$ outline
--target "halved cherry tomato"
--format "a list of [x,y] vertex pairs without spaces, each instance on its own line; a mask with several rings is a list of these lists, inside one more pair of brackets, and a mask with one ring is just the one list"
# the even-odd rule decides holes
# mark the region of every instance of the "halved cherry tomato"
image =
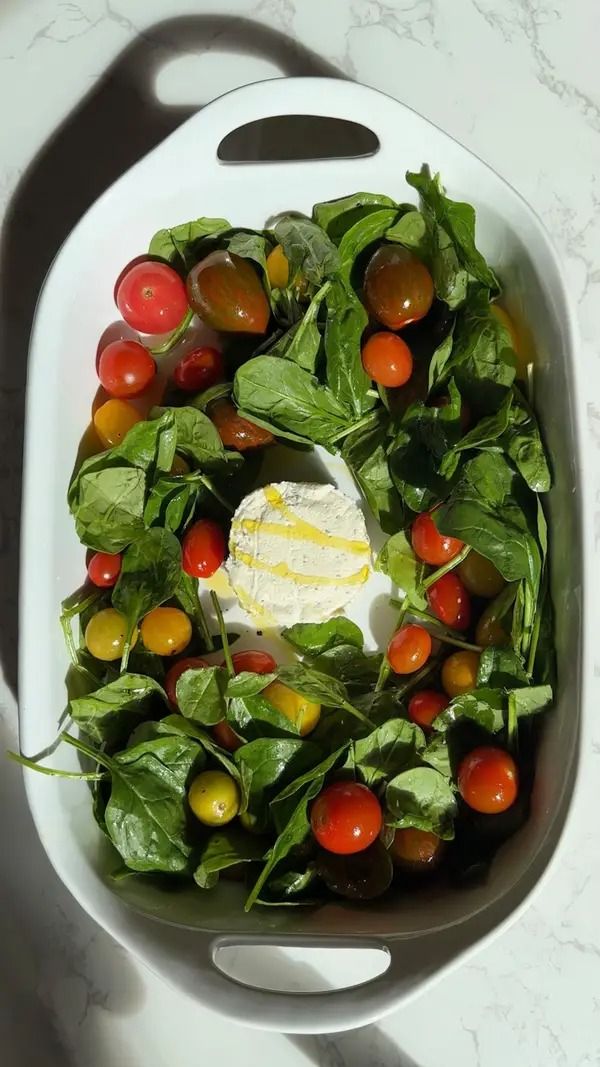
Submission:
[[162,656],[176,655],[184,650],[189,643],[192,635],[192,629],[190,619],[182,610],[172,607],[157,607],[147,614],[142,621],[140,629],[144,645],[150,651]]
[[439,532],[432,517],[433,512],[422,512],[413,522],[411,532],[412,547],[416,555],[424,562],[434,566],[440,566],[450,561],[461,551],[464,546],[462,541]]
[[275,440],[273,434],[239,415],[233,404],[228,399],[221,399],[211,404],[208,413],[220,436],[222,443],[227,447],[243,451],[272,444]]
[[485,557],[472,549],[464,560],[457,566],[457,572],[468,591],[474,595],[488,598],[492,598],[498,595],[506,584],[505,580],[493,563]]
[[118,282],[115,295],[116,303],[125,322],[134,329],[146,334],[162,334],[175,329],[189,310],[185,284],[175,270],[166,264],[150,260],[136,263],[123,273]]
[[410,674],[420,669],[427,661],[431,653],[431,637],[427,630],[416,624],[407,624],[395,633],[388,646],[387,657],[393,671],[397,674]]
[[187,392],[197,392],[208,388],[223,378],[224,374],[224,360],[221,352],[214,347],[206,346],[201,346],[187,353],[176,366],[173,373],[173,378],[176,386],[180,389]]
[[518,771],[512,756],[504,750],[493,746],[481,746],[471,751],[461,762],[458,773],[458,787],[463,800],[475,811],[485,814],[496,814],[507,810],[515,801],[518,791]]
[[188,670],[208,667],[209,665],[205,660],[200,657],[186,657],[173,664],[167,672],[164,682],[164,688],[170,703],[172,707],[178,710],[178,704],[176,694],[176,688],[177,682],[183,673]]
[[479,654],[472,651],[467,650],[454,653],[447,658],[443,664],[441,674],[443,687],[450,698],[457,696],[470,691],[476,687],[479,664]]
[[111,397],[128,398],[137,396],[145,390],[156,374],[156,365],[148,350],[138,341],[118,340],[106,345],[98,360],[98,376],[103,387]]
[[469,595],[460,579],[452,571],[442,576],[427,589],[427,600],[432,613],[445,625],[456,630],[463,631],[469,627],[471,619],[471,603]]
[[273,657],[266,652],[258,650],[245,650],[233,654],[231,658],[235,674],[250,672],[261,674],[268,674],[277,670],[277,664]]
[[289,275],[289,263],[281,245],[279,243],[269,254],[266,261],[267,273],[271,287],[283,289],[288,285]]
[[270,316],[270,308],[265,292],[258,275],[247,259],[222,250],[211,253],[192,268],[187,279],[187,291],[190,305],[204,323],[216,330],[227,332],[240,332],[252,334],[262,334],[266,331]]
[[426,730],[430,728],[434,720],[445,710],[449,702],[446,694],[435,690],[427,689],[415,692],[408,702],[408,715],[411,720]]
[[433,280],[426,266],[408,250],[398,245],[383,245],[373,254],[366,269],[364,285],[366,299],[370,311],[374,317],[389,329],[395,330],[422,319],[430,309],[434,296]]
[[350,781],[340,781],[327,786],[319,795],[312,806],[310,818],[312,831],[319,844],[328,851],[338,854],[347,855],[363,851],[378,837],[382,824],[382,812],[380,803],[375,794],[365,786],[359,783]]
[[394,865],[416,874],[434,869],[438,864],[443,853],[444,843],[439,836],[431,832],[413,828],[404,828],[396,831],[390,850]]
[[87,571],[90,581],[95,585],[101,588],[108,588],[114,586],[120,574],[122,557],[119,553],[113,554],[102,552],[97,552],[91,558],[88,564]]
[[[93,615],[86,627],[85,634],[85,644],[91,655],[100,660],[110,662],[121,658],[124,649],[127,632],[127,623],[125,617],[114,608],[105,608]],[[131,649],[137,643],[138,631],[135,627],[131,640]]]
[[402,338],[393,333],[381,330],[370,337],[362,349],[362,362],[365,372],[376,382],[388,388],[395,388],[403,386],[410,379],[413,368],[413,358],[409,347]]
[[185,534],[182,545],[182,568],[189,575],[196,578],[207,578],[213,575],[223,563],[226,553],[226,543],[225,536],[221,527],[218,523],[208,519],[201,519],[192,525]]
[[243,740],[237,736],[226,720],[222,720],[212,728],[212,735],[219,746],[229,751],[234,752],[244,744]]
[[104,403],[94,412],[93,419],[94,426],[100,440],[105,447],[112,447],[120,443],[132,427],[142,420],[142,416],[127,400],[112,398]]

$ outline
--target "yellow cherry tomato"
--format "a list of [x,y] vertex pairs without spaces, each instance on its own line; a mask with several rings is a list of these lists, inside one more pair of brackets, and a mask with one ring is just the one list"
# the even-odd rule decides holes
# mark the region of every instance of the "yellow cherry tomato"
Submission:
[[181,609],[170,607],[158,607],[146,615],[142,621],[140,629],[143,642],[146,648],[150,651],[161,656],[175,655],[183,651],[189,643],[192,635],[192,626],[189,618]]
[[105,447],[112,447],[120,443],[132,427],[143,420],[142,415],[126,400],[115,398],[111,398],[99,407],[93,415],[93,423],[99,438]]
[[510,640],[510,636],[504,628],[502,624],[490,609],[491,605],[482,614],[477,624],[475,637],[477,644],[483,647],[503,647],[509,644]]
[[[91,655],[100,660],[107,661],[119,660],[122,656],[127,630],[126,618],[114,608],[106,608],[96,613],[88,622],[85,632],[85,644]],[[138,631],[136,627],[131,640],[131,649],[135,646],[138,636]]]
[[190,467],[186,460],[183,457],[176,453],[173,460],[170,473],[175,476],[181,476],[190,473]]
[[321,705],[307,699],[284,684],[276,680],[266,687],[261,694],[278,710],[297,727],[300,736],[305,736],[313,730],[319,722],[321,711]]
[[190,808],[197,819],[205,825],[213,827],[222,826],[230,822],[239,812],[240,798],[238,786],[232,778],[225,771],[211,770],[201,773],[193,780],[188,792],[188,800]]
[[441,674],[443,688],[450,698],[457,696],[470,691],[476,687],[477,675],[479,664],[479,654],[468,650],[456,652],[448,657],[443,664]]
[[457,568],[457,572],[464,585],[471,594],[491,599],[499,594],[505,586],[505,580],[492,562],[474,550],[471,550],[467,556]]
[[500,304],[494,303],[489,306],[492,313],[495,317],[505,328],[509,333],[511,345],[517,355],[519,352],[519,341],[515,325],[512,319],[506,310]]
[[284,253],[282,247],[279,243],[269,254],[266,261],[267,273],[271,287],[274,288],[284,288],[287,286],[289,277],[289,264],[287,258]]

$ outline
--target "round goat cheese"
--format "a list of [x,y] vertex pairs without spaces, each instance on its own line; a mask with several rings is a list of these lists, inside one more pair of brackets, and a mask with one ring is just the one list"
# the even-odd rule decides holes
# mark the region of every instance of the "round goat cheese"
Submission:
[[226,566],[231,584],[243,608],[265,625],[289,626],[299,622],[323,621],[339,612],[349,603],[370,575],[370,548],[364,518],[356,504],[334,486],[309,483],[277,482],[256,490],[243,500],[233,517],[229,545],[229,557]]

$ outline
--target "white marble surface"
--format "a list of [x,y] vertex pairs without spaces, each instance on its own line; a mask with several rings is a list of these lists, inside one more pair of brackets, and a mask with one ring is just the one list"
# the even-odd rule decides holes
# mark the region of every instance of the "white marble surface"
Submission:
[[[132,56],[170,62],[156,81],[162,98],[172,105],[197,105],[240,83],[281,73],[340,73],[388,91],[443,127],[496,168],[536,207],[560,248],[579,313],[585,394],[579,397],[579,414],[593,462],[586,490],[597,543],[600,536],[600,177],[600,83],[597,0],[276,0],[232,0],[223,4],[158,0],[4,0],[0,8],[0,206],[6,215],[2,251],[3,316],[0,337],[0,529],[2,656],[7,682],[14,682],[15,620],[14,608],[24,348],[33,292],[57,244],[80,212],[116,174],[179,119],[173,107],[157,120],[154,108],[143,102],[130,63],[118,62],[114,80],[104,73],[130,43],[137,42]],[[19,771],[4,763],[0,775],[0,820],[3,860],[0,866],[0,1058],[3,1064],[97,1067],[186,1067],[216,1055],[225,1063],[374,1067],[582,1067],[600,1064],[600,928],[597,920],[600,867],[597,827],[600,728],[596,722],[582,762],[583,783],[563,860],[523,919],[413,1004],[376,1026],[342,1037],[296,1038],[243,1031],[177,996],[133,961],[86,917],[57,881],[39,845],[25,805]],[[15,741],[16,707],[8,684],[0,683],[0,747]],[[90,94],[82,121],[67,120],[55,149],[29,164],[85,94]],[[156,23],[175,15],[197,16],[166,43]],[[593,715],[600,696],[600,656],[590,666],[588,714]],[[599,589],[596,556],[588,584]],[[190,46],[196,57],[179,59]]]

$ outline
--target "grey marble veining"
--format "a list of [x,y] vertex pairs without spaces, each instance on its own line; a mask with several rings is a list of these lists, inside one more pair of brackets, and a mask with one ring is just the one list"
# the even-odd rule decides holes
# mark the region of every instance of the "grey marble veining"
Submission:
[[[155,0],[5,0],[0,8],[0,207],[5,217],[1,264],[4,299],[0,329],[0,654],[5,675],[0,684],[0,748],[15,744],[16,582],[21,446],[27,335],[36,291],[55,250],[81,212],[116,175],[182,120],[186,107],[158,110],[140,105],[141,77],[189,50],[218,57],[219,91],[253,78],[259,60],[284,73],[325,73],[358,79],[393,94],[454,135],[503,174],[539,212],[561,252],[579,315],[584,392],[577,402],[590,464],[585,492],[596,537],[588,582],[600,589],[600,88],[597,0],[389,0],[226,0],[225,4]],[[333,1067],[581,1067],[600,1065],[600,934],[597,904],[600,864],[595,814],[600,773],[600,728],[596,720],[582,766],[582,785],[570,825],[563,859],[521,921],[412,1004],[376,1026],[345,1035],[288,1038],[275,1034],[248,1034],[178,996],[138,965],[86,916],[58,882],[45,857],[27,811],[19,770],[3,763],[0,775],[0,829],[3,859],[0,878],[0,1063],[45,1067],[151,1067],[196,1065],[199,1057],[246,1064]],[[200,60],[199,76],[189,88],[189,107],[207,102],[214,93]],[[600,696],[600,653],[593,651],[587,698],[592,712]],[[194,16],[176,33],[156,25],[175,15]],[[78,119],[66,118],[86,93],[96,106]],[[129,48],[128,58],[107,75],[111,64]],[[53,143],[47,141],[66,119]]]

